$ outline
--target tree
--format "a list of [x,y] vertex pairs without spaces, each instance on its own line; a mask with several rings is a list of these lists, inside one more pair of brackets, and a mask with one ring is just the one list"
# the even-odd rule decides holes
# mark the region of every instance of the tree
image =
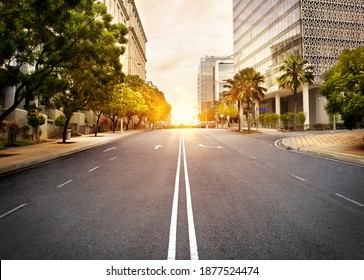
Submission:
[[325,81],[321,87],[321,93],[328,101],[325,108],[328,114],[340,114],[346,128],[351,129],[355,128],[359,123],[363,123],[364,117],[364,47],[360,47],[353,50],[344,50],[338,58],[337,62],[324,76]]
[[147,105],[146,106],[145,101],[141,93],[134,91],[130,88],[125,85],[127,84],[120,84],[115,87],[115,91],[119,92],[122,101],[121,104],[121,116],[126,117],[127,117],[126,131],[127,129],[128,131],[131,119],[133,116],[141,114],[145,112],[149,109]]
[[50,107],[59,109],[63,112],[66,119],[65,126],[63,132],[63,143],[65,143],[68,124],[74,112],[87,109],[91,103],[102,98],[107,98],[107,89],[109,85],[114,83],[115,77],[120,77],[121,73],[120,55],[124,52],[124,48],[120,45],[126,42],[125,36],[127,32],[126,26],[120,25],[111,24],[111,17],[107,12],[106,7],[100,3],[94,4],[85,0],[85,5],[73,11],[70,23],[63,30],[78,49],[78,55],[69,59],[67,64],[57,68],[49,78],[45,86],[41,88],[44,104]]
[[[251,122],[251,118],[249,117],[251,108],[251,105],[254,100],[260,101],[264,97],[264,93],[267,89],[261,86],[265,81],[264,76],[252,68],[248,67],[241,70],[236,74],[234,76],[233,80],[229,79],[226,86],[230,89],[225,95],[225,99],[227,102],[240,101],[240,108],[244,101],[247,105],[247,109],[248,129],[250,132]],[[241,132],[241,125],[239,125],[239,129]]]
[[5,70],[1,71],[0,76],[0,90],[7,87],[15,87],[14,101],[12,105],[0,115],[0,124],[24,99],[27,103],[35,98],[34,91],[40,87],[54,71],[56,67],[59,67],[69,59],[78,54],[78,51],[74,44],[67,39],[68,34],[63,34],[62,27],[68,25],[71,17],[72,9],[81,5],[82,0],[67,0],[61,1],[41,0],[31,0],[27,1],[0,1],[0,65],[3,65]]
[[45,118],[36,111],[38,110],[33,109],[28,112],[28,116],[27,117],[28,123],[32,128],[32,140],[34,140],[34,135],[37,141],[38,139],[38,132],[39,126],[43,125],[45,122]]
[[289,89],[292,91],[294,98],[294,124],[293,126],[296,130],[297,122],[297,103],[298,105],[297,97],[298,93],[297,92],[298,88],[308,83],[310,86],[313,82],[314,78],[313,71],[313,67],[305,60],[300,56],[291,55],[284,60],[283,64],[279,67],[279,71],[283,72],[278,78],[277,76],[277,81],[279,88],[284,89]]

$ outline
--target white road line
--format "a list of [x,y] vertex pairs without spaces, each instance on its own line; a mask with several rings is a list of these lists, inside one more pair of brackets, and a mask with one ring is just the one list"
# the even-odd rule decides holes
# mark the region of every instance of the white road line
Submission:
[[306,181],[306,179],[305,179],[293,174],[290,175],[302,181]]
[[184,161],[185,184],[186,188],[186,195],[187,209],[188,227],[189,235],[191,260],[198,260],[198,256],[197,245],[195,229],[194,222],[193,214],[191,197],[191,193],[189,179],[187,166],[186,153],[184,138],[182,132],[182,142]]
[[108,151],[116,149],[116,147],[112,147],[110,148],[109,148],[105,150],[104,151],[104,152],[108,152]]
[[162,147],[164,146],[162,145],[156,145],[154,149],[157,150]]
[[88,172],[92,172],[100,167],[98,166],[97,166],[94,168],[89,170]]
[[256,159],[256,157],[252,156],[253,155],[248,156],[253,159]]
[[171,219],[170,230],[169,239],[168,256],[167,260],[175,260],[176,254],[176,245],[177,223],[178,201],[179,191],[179,187],[180,169],[181,153],[182,141],[182,137],[180,133],[179,148],[177,165],[175,181],[175,186],[173,199],[172,210]]
[[59,188],[60,188],[72,182],[73,180],[72,179],[68,181],[56,187]]
[[244,154],[244,152],[243,151],[239,151],[239,153]]
[[267,165],[274,168],[275,166],[269,163],[264,163]]
[[27,205],[26,203],[24,204],[22,204],[11,210],[1,215],[0,214],[0,219],[1,219],[10,214]]
[[116,159],[118,157],[114,157],[110,159],[112,161]]
[[364,205],[351,199],[344,196],[340,194],[336,193],[336,195],[355,204],[361,207],[364,207]]

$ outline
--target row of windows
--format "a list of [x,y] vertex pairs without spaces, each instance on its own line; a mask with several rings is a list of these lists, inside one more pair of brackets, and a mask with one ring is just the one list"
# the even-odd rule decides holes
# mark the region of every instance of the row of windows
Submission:
[[[253,13],[247,14],[243,13],[243,14],[238,11],[234,11],[234,15],[237,14],[234,18],[234,23],[239,22],[241,18],[245,20],[234,30],[234,41],[236,42],[249,40],[266,28],[271,25],[277,20],[281,21],[286,15],[287,11],[291,12],[295,7],[299,12],[299,3],[292,4],[292,0],[281,0],[279,1],[268,1],[268,3],[257,1],[261,3]],[[299,13],[295,13],[297,14],[291,15],[296,17],[296,19],[300,17]]]

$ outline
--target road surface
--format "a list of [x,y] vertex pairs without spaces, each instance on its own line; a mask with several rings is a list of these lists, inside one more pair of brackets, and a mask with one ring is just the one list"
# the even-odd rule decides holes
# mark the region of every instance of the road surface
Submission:
[[0,259],[95,259],[144,260],[189,259],[212,260],[248,259],[252,260],[293,259],[364,259],[364,167],[279,149],[273,144],[281,136],[257,134],[243,135],[222,130],[204,129],[182,129],[178,130],[159,130],[137,134],[112,143],[0,178]]

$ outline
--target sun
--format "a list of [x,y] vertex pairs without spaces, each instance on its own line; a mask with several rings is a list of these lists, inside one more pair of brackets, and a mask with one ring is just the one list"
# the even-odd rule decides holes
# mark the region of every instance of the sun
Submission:
[[172,107],[172,124],[177,125],[183,124],[186,125],[190,125],[195,123],[196,122],[196,118],[195,109],[191,106],[187,104],[178,104],[178,105]]

